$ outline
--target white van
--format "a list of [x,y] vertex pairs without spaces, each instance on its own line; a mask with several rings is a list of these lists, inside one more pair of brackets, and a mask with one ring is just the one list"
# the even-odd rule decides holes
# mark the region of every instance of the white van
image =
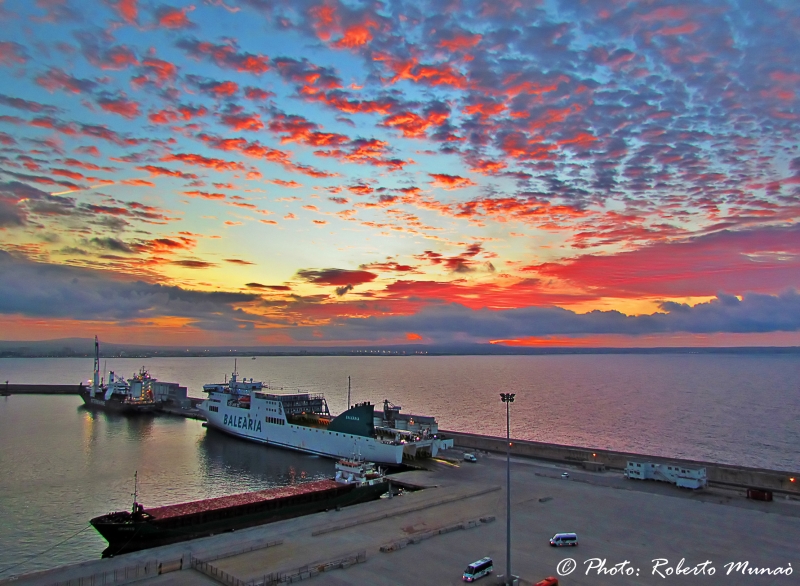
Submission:
[[555,547],[568,546],[578,546],[578,539],[577,534],[573,533],[556,533],[550,540],[550,545]]
[[491,558],[486,557],[470,564],[463,573],[462,580],[467,582],[471,582],[486,575],[493,573],[493,562]]

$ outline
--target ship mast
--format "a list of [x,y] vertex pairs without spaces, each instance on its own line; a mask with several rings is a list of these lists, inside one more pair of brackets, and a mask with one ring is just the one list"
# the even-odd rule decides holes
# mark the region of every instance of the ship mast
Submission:
[[350,402],[351,398],[351,386],[350,381],[351,377],[349,375],[348,378],[348,393],[346,410],[351,408],[351,404]]
[[134,492],[132,496],[134,497],[132,512],[134,514],[136,514],[138,507],[138,470],[136,470],[134,478]]
[[95,353],[93,375],[93,392],[97,392],[99,385],[99,343],[98,338],[99,337],[95,336]]

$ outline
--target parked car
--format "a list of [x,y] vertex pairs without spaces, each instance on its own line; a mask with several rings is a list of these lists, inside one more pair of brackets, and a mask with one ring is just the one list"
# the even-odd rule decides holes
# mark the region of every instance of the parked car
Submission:
[[570,478],[569,477],[569,474],[567,472],[563,472],[561,475],[561,478],[566,479]]
[[477,462],[477,459],[475,455],[471,453],[465,453],[464,456],[464,461],[473,463]]
[[577,534],[573,533],[556,533],[550,540],[550,545],[555,547],[570,546],[578,546],[578,538]]
[[493,562],[491,558],[486,557],[470,564],[464,572],[462,576],[462,581],[471,582],[486,575],[493,573]]

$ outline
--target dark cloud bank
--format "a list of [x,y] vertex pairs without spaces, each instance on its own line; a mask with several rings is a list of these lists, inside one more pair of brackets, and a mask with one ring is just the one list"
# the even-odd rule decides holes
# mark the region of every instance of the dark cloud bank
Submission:
[[327,338],[356,340],[360,339],[373,340],[389,338],[404,332],[412,332],[434,342],[464,341],[471,342],[557,335],[599,335],[603,334],[642,335],[677,333],[707,334],[714,333],[761,333],[783,331],[797,331],[800,327],[800,295],[794,290],[789,290],[780,295],[748,294],[741,298],[720,293],[713,301],[692,306],[671,302],[661,304],[662,311],[651,315],[627,316],[617,311],[594,311],[583,314],[555,307],[532,307],[499,311],[485,310],[472,310],[457,304],[429,307],[412,316],[398,316],[385,318],[341,319],[333,326],[323,329]]
[[[662,303],[660,312],[650,315],[628,316],[616,311],[597,311],[581,314],[555,307],[532,307],[500,311],[472,310],[457,304],[430,305],[415,315],[360,319],[342,318],[323,328],[292,328],[288,333],[296,340],[305,342],[371,340],[392,340],[410,331],[434,343],[471,342],[555,335],[595,335],[604,334],[641,335],[673,333],[757,333],[800,331],[800,294],[792,289],[779,295],[747,294],[741,299],[724,293],[707,303],[690,306],[672,302]],[[87,269],[30,262],[0,251],[0,313],[41,318],[123,321],[171,316],[189,318],[195,327],[210,331],[226,331],[251,327],[271,320],[237,309],[239,305],[258,301],[259,297],[252,294],[196,291],[115,278],[107,273]]]
[[118,278],[96,270],[29,262],[0,251],[0,313],[25,315],[29,317],[105,321],[124,321],[170,317],[189,318],[198,327],[205,330],[229,330],[252,324],[252,316],[233,306],[256,300],[257,296],[238,293],[192,291],[173,286],[165,286]]

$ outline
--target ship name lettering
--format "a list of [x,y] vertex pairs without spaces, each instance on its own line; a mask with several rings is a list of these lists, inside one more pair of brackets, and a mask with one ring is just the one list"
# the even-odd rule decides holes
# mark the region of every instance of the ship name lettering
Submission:
[[347,415],[346,418],[348,420],[359,421],[359,417],[355,416],[351,416]]
[[242,416],[230,416],[225,413],[223,420],[223,425],[234,427],[236,428],[259,432],[262,432],[261,421],[255,421],[249,418],[245,418]]

